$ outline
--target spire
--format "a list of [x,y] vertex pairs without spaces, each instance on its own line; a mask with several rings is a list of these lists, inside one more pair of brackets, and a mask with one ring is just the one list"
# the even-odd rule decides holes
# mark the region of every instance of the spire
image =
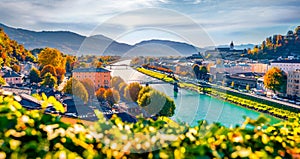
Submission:
[[230,46],[230,50],[233,50],[234,48],[233,40],[232,42],[231,40]]

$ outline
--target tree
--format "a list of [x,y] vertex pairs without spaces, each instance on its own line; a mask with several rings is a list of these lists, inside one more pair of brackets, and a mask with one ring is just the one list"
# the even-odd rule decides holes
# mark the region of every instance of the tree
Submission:
[[88,93],[86,89],[82,83],[78,80],[73,78],[70,78],[67,82],[67,83],[63,89],[63,92],[70,94],[72,94],[77,97],[84,101],[86,103],[88,100]]
[[0,68],[1,70],[4,62],[3,58],[0,57]]
[[31,83],[35,82],[33,83],[37,83],[41,82],[40,74],[40,70],[39,72],[36,68],[35,68],[31,69],[31,70],[29,74],[29,79]]
[[130,101],[136,102],[138,98],[139,91],[140,91],[142,87],[141,86],[138,82],[132,82],[134,83],[130,83],[125,89],[125,98]]
[[111,80],[111,87],[115,89],[115,90],[119,90],[119,87],[120,83],[124,83],[124,80],[119,76],[114,76]]
[[47,65],[51,65],[55,67],[61,67],[65,68],[65,65],[66,61],[62,55],[62,54],[59,50],[52,48],[44,48],[38,55],[38,63],[39,63],[41,67],[43,67]]
[[285,73],[277,67],[274,67],[267,71],[264,77],[264,86],[269,89],[274,91],[274,94],[277,91],[283,93],[285,92],[287,81],[287,77]]
[[101,87],[101,88],[98,89],[95,93],[96,96],[99,102],[105,101],[105,95],[104,95],[106,91],[106,89]]
[[85,87],[89,95],[89,98],[93,98],[95,94],[95,91],[94,82],[90,79],[87,78],[81,81],[82,83]]
[[75,57],[73,56],[67,56],[66,59],[66,72],[72,73],[71,72],[73,69],[73,65],[75,61]]
[[108,91],[107,89],[104,95],[106,100],[109,104],[111,106],[113,106],[113,104],[118,103],[120,99],[120,96],[118,91],[112,89],[108,89]]
[[56,77],[54,77],[51,73],[47,72],[49,73],[46,73],[41,84],[44,86],[49,86],[51,88],[55,87],[57,83],[57,81]]
[[234,81],[231,82],[231,87],[233,88],[235,85]]
[[195,74],[196,79],[199,79],[199,71],[200,73],[199,68],[201,67],[197,64],[194,64],[193,66],[193,70]]
[[121,82],[119,85],[119,94],[123,96],[121,97],[126,97],[124,96],[125,92],[125,88],[127,87],[127,84],[125,82]]
[[66,70],[64,68],[60,67],[56,67],[55,70],[57,76],[58,82],[58,83],[62,82],[65,76],[64,76],[66,72]]
[[249,91],[250,89],[250,87],[248,83],[246,86],[246,90]]
[[0,77],[0,86],[2,86],[6,84],[6,83],[5,79],[1,76]]
[[46,67],[45,65],[41,71],[40,75],[42,76],[40,77],[44,77],[45,74],[50,73],[54,76],[57,77],[56,70],[54,66],[52,65],[46,65]]
[[154,115],[165,116],[170,117],[174,115],[175,107],[174,101],[170,98],[160,92],[157,91],[152,89],[151,91],[144,93],[138,101],[139,106],[140,106],[150,115]]
[[139,91],[138,98],[137,102],[139,102],[137,103],[142,102],[140,101],[142,96],[146,93],[151,92],[149,91],[154,90],[149,86],[144,86],[146,87],[141,87],[143,88]]
[[19,73],[21,69],[21,67],[19,65],[15,64],[12,66],[12,70],[14,70],[14,71]]
[[208,72],[206,66],[200,66],[199,71],[199,75],[200,79],[205,79],[205,77],[206,77]]

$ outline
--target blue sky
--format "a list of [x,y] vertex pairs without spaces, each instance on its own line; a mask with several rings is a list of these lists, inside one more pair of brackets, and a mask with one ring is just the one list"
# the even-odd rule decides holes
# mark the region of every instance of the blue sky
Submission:
[[[69,30],[84,35],[103,34],[122,42],[133,44],[142,40],[153,39],[163,39],[192,42],[201,47],[211,45],[228,44],[233,40],[236,44],[259,43],[267,37],[274,34],[284,34],[289,30],[294,30],[295,26],[300,25],[300,4],[299,0],[254,0],[250,1],[244,0],[183,0],[181,1],[161,0],[63,0],[2,0],[0,8],[0,22],[10,26],[38,31],[45,30]],[[156,8],[153,10],[147,10],[147,8]]]

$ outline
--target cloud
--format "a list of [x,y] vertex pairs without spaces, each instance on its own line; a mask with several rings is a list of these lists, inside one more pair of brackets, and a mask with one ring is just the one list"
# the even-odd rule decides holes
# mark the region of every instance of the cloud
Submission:
[[[192,23],[186,21],[185,18],[189,17],[204,28],[212,37],[218,41],[226,41],[229,39],[228,35],[235,36],[229,38],[234,38],[243,41],[242,33],[253,32],[264,35],[271,32],[279,31],[286,32],[281,28],[299,25],[300,2],[297,0],[273,1],[265,0],[242,1],[238,0],[186,0],[182,1],[176,0],[117,0],[110,1],[102,0],[6,0],[2,0],[2,4],[0,7],[0,22],[15,27],[20,27],[32,30],[71,30],[82,34],[89,35],[98,24],[105,23],[102,27],[108,35],[113,34],[113,30],[125,30],[151,26],[152,27],[172,26],[177,31],[184,32],[187,34],[192,34],[199,31],[199,26],[196,26]],[[115,18],[115,22],[113,17],[123,15],[123,12],[131,11],[137,9],[149,8],[150,7],[159,7],[176,11],[187,15],[187,17],[177,16],[179,14],[166,14],[162,12],[145,12],[142,10],[133,14],[126,14],[126,18],[121,19]]]

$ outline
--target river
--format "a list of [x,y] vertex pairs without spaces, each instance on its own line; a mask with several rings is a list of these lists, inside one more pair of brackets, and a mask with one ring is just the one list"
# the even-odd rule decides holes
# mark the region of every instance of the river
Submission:
[[[175,114],[172,118],[177,121],[181,121],[187,123],[192,126],[196,125],[199,120],[206,120],[210,123],[214,122],[218,122],[227,127],[238,125],[242,124],[244,120],[243,116],[247,116],[253,119],[257,118],[261,113],[227,102],[207,95],[200,94],[196,92],[183,89],[179,89],[178,97],[174,97],[173,89],[173,85],[167,83],[165,84],[150,84],[150,86],[162,92],[171,97],[174,101],[176,105]],[[129,83],[136,80],[145,80],[149,81],[155,79],[139,72],[129,67],[125,70],[125,66],[115,66],[117,67],[108,68],[111,72],[111,76],[119,76],[125,80],[125,82]],[[271,119],[270,123],[275,123],[281,120],[266,114],[264,115]],[[130,60],[124,60],[126,61],[121,61],[115,64],[129,64]]]

